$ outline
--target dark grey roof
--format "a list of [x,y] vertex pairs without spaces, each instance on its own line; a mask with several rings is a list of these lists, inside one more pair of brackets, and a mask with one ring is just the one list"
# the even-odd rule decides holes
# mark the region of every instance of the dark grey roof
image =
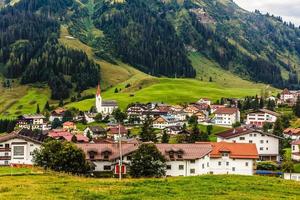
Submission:
[[102,106],[105,107],[113,106],[117,106],[117,102],[113,100],[108,100],[110,101],[102,101]]
[[94,133],[106,132],[104,131],[106,131],[103,127],[99,126],[89,126],[88,128]]

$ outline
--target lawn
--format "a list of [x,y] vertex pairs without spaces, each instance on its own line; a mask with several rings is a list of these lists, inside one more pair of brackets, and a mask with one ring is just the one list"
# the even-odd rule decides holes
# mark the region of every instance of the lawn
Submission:
[[42,170],[40,170],[37,168],[23,168],[11,167],[7,167],[1,166],[0,169],[0,176],[15,175],[22,175],[26,174],[24,175],[31,174],[42,173]]
[[155,199],[169,200],[214,199],[268,199],[272,200],[277,199],[299,199],[300,193],[300,183],[291,181],[287,181],[277,178],[251,176],[227,176],[229,175],[218,176],[208,175],[196,177],[182,177],[162,179],[126,179],[121,182],[115,179],[95,179],[76,177],[66,175],[52,174],[40,174],[42,175],[11,176],[1,177],[0,190],[0,199],[4,199],[8,200],[13,199],[45,199],[102,199],[115,200],[122,199],[133,200],[142,199],[157,200]]
[[[216,142],[217,141],[217,137],[216,134],[223,132],[230,129],[230,128],[218,126],[213,126],[212,134],[209,136],[209,140],[212,142]],[[199,125],[200,130],[204,132],[206,132],[206,127],[208,126],[203,125]]]

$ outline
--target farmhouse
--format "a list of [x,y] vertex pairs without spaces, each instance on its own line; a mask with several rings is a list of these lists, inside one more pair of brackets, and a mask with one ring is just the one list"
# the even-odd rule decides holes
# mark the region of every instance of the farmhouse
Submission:
[[63,129],[66,130],[71,131],[76,130],[76,124],[74,122],[66,121],[68,122],[64,122],[63,125]]
[[128,134],[128,130],[124,127],[126,126],[121,125],[119,126],[112,126],[108,128],[107,137],[108,138],[113,140],[116,141],[119,139],[119,132],[122,138],[123,139],[127,138]]
[[51,112],[49,119],[50,122],[54,121],[54,119],[58,119],[58,120],[62,121],[64,113],[65,113],[66,109],[62,108],[57,108]]
[[17,127],[21,128],[22,129],[28,129],[32,130],[36,129],[41,130],[49,130],[50,128],[46,122],[45,123],[46,117],[41,114],[28,115],[26,114],[18,117]]
[[98,85],[96,96],[96,109],[98,113],[107,114],[107,115],[112,114],[113,111],[118,108],[116,101],[113,100],[109,101],[103,101],[101,96],[101,92],[100,85]]
[[41,144],[46,137],[47,139],[47,135],[42,133],[36,133],[30,130],[26,129],[21,129],[23,130],[16,131],[6,135],[0,137],[0,165],[32,165],[33,154],[34,150],[40,148]]
[[300,95],[300,91],[295,91],[297,90],[291,91],[287,89],[284,89],[281,94],[280,97],[280,99],[281,103],[285,103],[289,105],[293,105],[295,104],[297,100]]
[[300,147],[299,149],[300,144],[300,140],[296,140],[298,141],[293,141],[291,144],[291,149],[292,153],[291,156],[292,160],[299,161],[300,161]]
[[285,138],[289,138],[293,140],[300,140],[300,128],[289,128],[285,129],[283,133]]
[[87,136],[88,134],[88,133],[94,138],[101,137],[105,137],[106,135],[106,131],[103,127],[99,126],[88,126],[88,127],[84,129],[84,135]]
[[264,127],[262,126],[266,123],[274,123],[280,115],[278,113],[265,109],[260,109],[257,111],[252,112],[248,114],[247,113],[247,117],[246,124],[249,125],[253,125],[257,127]]
[[171,127],[167,127],[163,130],[166,131],[167,134],[172,135],[176,135],[182,131],[182,127],[180,126],[169,126]]
[[162,115],[164,116],[157,117],[157,118],[153,120],[153,128],[162,129],[167,128],[165,127],[176,126],[181,126],[184,124],[180,121],[176,120],[176,118],[172,115]]
[[239,109],[235,108],[219,108],[215,111],[214,115],[215,114],[214,120],[215,124],[220,125],[230,126],[235,123],[240,122],[240,113]]
[[255,144],[259,155],[259,160],[264,161],[270,160],[275,161],[279,161],[279,141],[281,138],[272,134],[263,132],[258,130],[244,128],[242,127],[243,128],[232,129],[218,134],[217,137],[217,141],[219,142],[226,141],[224,142],[241,143],[251,143]]

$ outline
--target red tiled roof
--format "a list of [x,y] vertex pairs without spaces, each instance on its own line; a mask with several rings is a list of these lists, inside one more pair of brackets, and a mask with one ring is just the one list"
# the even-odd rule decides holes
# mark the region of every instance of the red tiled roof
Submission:
[[300,135],[300,128],[288,128],[284,130],[284,134],[293,135]]
[[64,122],[63,125],[64,126],[74,126],[74,122],[66,121],[68,122]]
[[[82,142],[87,143],[89,142],[89,138],[85,137],[87,136],[81,135],[75,135],[76,138],[78,142]],[[70,142],[71,140],[72,142],[72,137],[75,136],[71,134],[71,135],[62,136],[62,138],[66,139],[65,140]]]
[[300,140],[295,140],[297,141],[294,141],[290,144],[295,145],[300,145]]
[[[109,128],[109,133],[115,135],[115,134],[119,134],[119,126],[114,126]],[[127,134],[128,131],[127,130],[124,126],[121,125],[120,128],[120,133],[123,134]]]
[[228,152],[230,158],[249,159],[255,159],[259,158],[257,149],[255,144],[241,143],[231,143],[223,142],[215,143],[217,142],[213,142],[211,143],[212,147],[212,152],[210,153],[210,157],[213,158],[218,158],[222,157],[222,152]]
[[216,109],[215,114],[233,114],[237,112],[239,110],[236,108],[229,108],[223,107],[225,108],[217,108],[217,111]]
[[51,130],[53,131],[49,131],[48,136],[53,138],[57,138],[67,136],[71,136],[73,135],[69,132],[64,130],[57,130],[59,131]]

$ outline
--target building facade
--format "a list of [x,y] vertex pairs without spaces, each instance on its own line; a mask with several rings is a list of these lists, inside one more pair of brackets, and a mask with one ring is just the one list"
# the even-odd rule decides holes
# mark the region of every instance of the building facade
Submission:
[[96,96],[96,109],[97,113],[101,113],[107,115],[113,114],[112,113],[113,111],[118,108],[117,102],[113,100],[109,101],[103,101],[102,97],[101,96],[101,92],[100,85],[98,85]]
[[217,135],[217,142],[223,142],[221,141],[236,143],[246,143],[255,144],[259,155],[259,160],[264,161],[279,161],[279,141],[281,138],[272,134],[263,132],[258,130],[243,128],[239,128],[235,129],[232,129],[224,132]]
[[215,115],[214,120],[215,124],[220,125],[226,126],[230,126],[235,123],[240,122],[240,113],[239,109],[235,108],[218,108],[214,113]]
[[259,109],[258,111],[247,114],[247,118],[246,123],[248,125],[253,125],[257,127],[264,127],[262,126],[266,123],[275,123],[275,122],[280,115],[278,113],[265,109]]

